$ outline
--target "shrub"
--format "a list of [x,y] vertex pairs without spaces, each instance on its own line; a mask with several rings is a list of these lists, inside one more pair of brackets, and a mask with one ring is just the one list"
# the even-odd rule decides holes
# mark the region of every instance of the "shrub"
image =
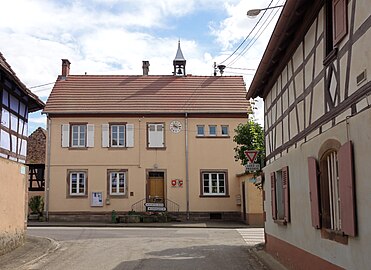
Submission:
[[31,209],[31,213],[34,214],[39,214],[41,217],[43,212],[44,206],[44,200],[42,196],[34,196],[33,198],[32,196],[29,202],[29,208]]

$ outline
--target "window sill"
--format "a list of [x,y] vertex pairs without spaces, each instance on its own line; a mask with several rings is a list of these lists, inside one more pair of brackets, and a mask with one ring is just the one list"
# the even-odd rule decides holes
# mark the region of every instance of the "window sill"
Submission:
[[106,148],[108,148],[108,150],[127,150],[128,147],[124,146],[118,147],[113,147],[111,146]]
[[203,198],[228,198],[231,196],[227,195],[201,195],[198,197]]
[[88,195],[72,195],[70,194],[66,197],[69,198],[74,198],[78,199],[83,198],[88,198]]
[[208,136],[196,135],[196,138],[220,138],[218,139],[223,138],[227,139],[231,137],[229,135],[227,136],[228,135],[220,136]]
[[89,148],[87,147],[70,147],[67,149],[72,150],[86,150]]
[[109,197],[111,199],[121,199],[128,198],[128,196],[124,194],[124,195],[119,194],[121,195],[110,194]]
[[166,147],[147,147],[147,150],[166,150]]
[[324,240],[325,239],[333,241],[346,245],[348,244],[348,236],[339,231],[335,231],[330,229],[322,228],[321,231],[321,236]]
[[338,48],[334,48],[324,59],[323,61],[323,65],[327,67],[328,66],[336,59],[338,51]]
[[279,225],[287,226],[288,222],[285,220],[274,220],[274,224],[275,223]]

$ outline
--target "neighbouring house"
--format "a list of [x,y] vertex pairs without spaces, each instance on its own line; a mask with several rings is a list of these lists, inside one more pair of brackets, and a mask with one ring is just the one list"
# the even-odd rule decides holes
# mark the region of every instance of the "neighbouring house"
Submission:
[[369,269],[371,264],[370,251],[371,233],[371,219],[369,215],[371,202],[370,190],[371,136],[371,83],[368,75],[371,69],[371,4],[365,0],[339,0],[327,1],[287,0],[247,95],[247,99],[258,97],[264,98],[266,155],[265,180],[264,184],[266,220],[265,224],[266,242],[266,250],[291,269]]
[[39,126],[28,138],[27,153],[26,164],[28,167],[28,197],[29,201],[33,196],[40,196],[44,197],[45,185],[45,164],[46,142],[47,134],[45,129]]
[[0,52],[0,104],[1,108],[0,117],[1,121],[0,128],[0,183],[1,187],[0,192],[0,255],[5,253],[21,245],[24,241],[27,218],[27,170],[25,164],[26,159],[28,120],[28,113],[40,110],[44,107],[44,103],[25,86],[16,75],[2,54]]
[[44,110],[48,119],[49,149],[47,146],[46,176],[46,209],[49,220],[110,220],[113,209],[118,214],[134,211],[165,211],[175,213],[182,219],[203,220],[215,219],[230,220],[241,220],[240,183],[237,175],[243,168],[234,158],[234,130],[238,124],[246,122],[249,105],[245,98],[246,90],[242,77],[200,76],[187,75],[185,71],[186,61],[179,45],[173,64],[174,68],[173,75],[149,75],[149,61],[143,61],[143,75],[70,75],[70,63],[67,59],[62,60],[62,75],[58,77]]

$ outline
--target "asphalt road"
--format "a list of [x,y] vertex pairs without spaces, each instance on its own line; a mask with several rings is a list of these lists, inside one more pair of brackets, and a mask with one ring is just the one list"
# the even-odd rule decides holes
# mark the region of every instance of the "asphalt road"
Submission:
[[112,269],[116,270],[123,269],[159,269],[163,270],[170,269],[178,270],[191,269],[213,270],[218,269],[268,269],[251,250],[247,242],[236,229],[180,228],[50,228],[28,228],[28,235],[52,238],[58,242],[58,247],[47,255],[32,264],[28,264],[26,269],[45,269],[49,270],[82,269]]

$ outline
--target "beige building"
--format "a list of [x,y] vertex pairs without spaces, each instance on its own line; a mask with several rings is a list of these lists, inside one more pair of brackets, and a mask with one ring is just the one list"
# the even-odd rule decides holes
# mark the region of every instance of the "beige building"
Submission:
[[70,62],[62,59],[62,72],[55,84],[44,111],[48,118],[48,135],[50,146],[47,151],[46,206],[49,220],[108,220],[113,210],[120,214],[133,210],[138,212],[147,211],[165,211],[175,213],[182,219],[205,220],[212,219],[241,220],[240,180],[237,176],[244,168],[234,160],[234,130],[238,124],[246,122],[249,105],[245,98],[246,92],[242,77],[197,76],[187,75],[185,69],[186,62],[179,46],[174,62],[174,75],[148,75],[149,61],[143,61],[143,75],[138,76],[112,75],[69,75]]
[[248,92],[247,98],[263,97],[265,102],[265,133],[267,164],[264,169],[265,179],[264,187],[266,198],[264,205],[267,218],[265,223],[266,241],[266,249],[290,269],[370,269],[371,219],[369,215],[371,202],[370,190],[371,116],[370,103],[371,83],[367,75],[371,66],[371,6],[368,0],[307,1],[287,0],[273,34]]
[[0,255],[1,255],[23,244],[27,219],[27,177],[26,179],[27,170],[25,166],[27,143],[28,112],[34,112],[43,108],[44,104],[40,99],[28,90],[26,86],[21,82],[0,52],[0,104],[1,108],[0,117],[1,121],[0,128],[0,183],[1,187],[0,192]]

